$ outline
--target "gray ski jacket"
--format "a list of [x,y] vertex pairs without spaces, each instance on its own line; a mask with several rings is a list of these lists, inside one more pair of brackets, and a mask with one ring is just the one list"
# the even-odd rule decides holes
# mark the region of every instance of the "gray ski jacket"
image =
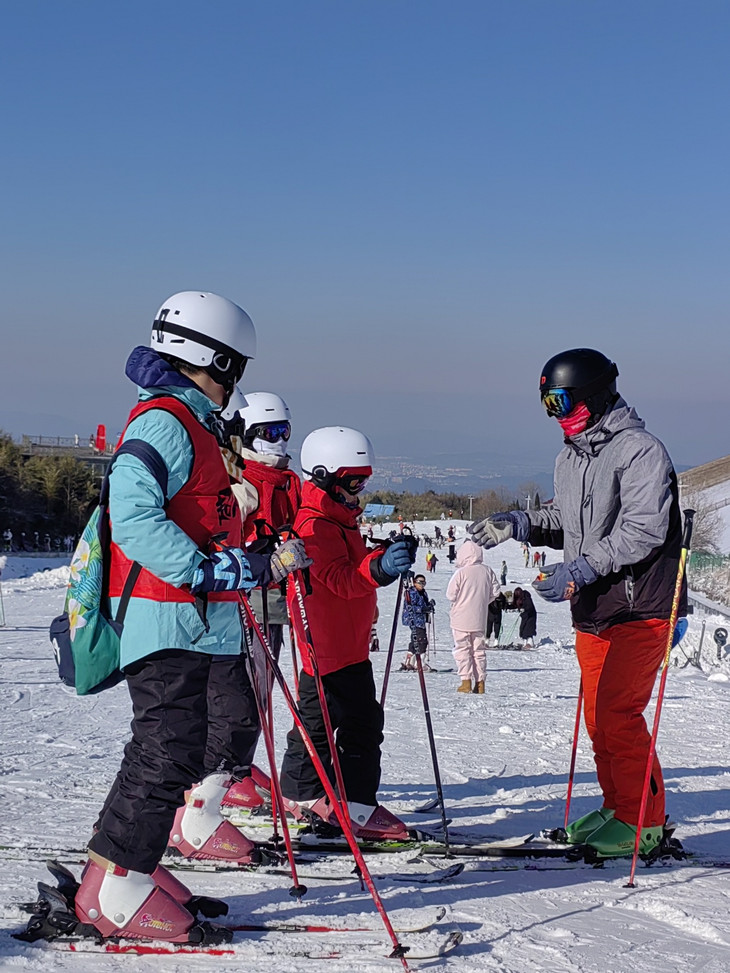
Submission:
[[[681,522],[676,475],[664,445],[645,429],[644,423],[621,397],[594,427],[567,439],[556,460],[554,476],[554,499],[552,505],[527,512],[531,524],[530,545],[563,548],[565,562],[583,555],[599,576],[596,582],[579,590],[571,600],[573,620],[577,630],[596,633],[616,623],[670,617],[681,546]],[[686,594],[684,590],[680,610],[686,613]]]

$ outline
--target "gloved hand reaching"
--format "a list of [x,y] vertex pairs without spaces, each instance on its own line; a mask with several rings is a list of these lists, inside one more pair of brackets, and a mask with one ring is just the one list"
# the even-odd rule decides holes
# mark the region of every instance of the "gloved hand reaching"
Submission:
[[543,567],[537,579],[532,583],[532,587],[546,600],[552,602],[558,602],[570,599],[580,588],[597,580],[598,575],[590,565],[584,556],[580,556],[571,562],[550,564]]
[[415,559],[415,548],[411,554],[410,545],[400,539],[391,544],[382,555],[380,561],[380,565],[384,573],[394,578],[407,573],[410,569],[412,564]]
[[271,557],[270,564],[273,582],[279,583],[291,572],[304,569],[313,563],[305,550],[304,541],[300,538],[293,538],[280,544]]
[[250,565],[245,552],[241,548],[229,547],[212,552],[195,570],[190,587],[193,594],[225,591],[248,590],[254,587],[256,583],[252,577]]
[[516,510],[507,512],[501,512],[491,515],[483,520],[472,523],[466,528],[472,540],[484,548],[489,549],[511,538],[521,542],[529,540],[530,532],[530,520],[525,512]]

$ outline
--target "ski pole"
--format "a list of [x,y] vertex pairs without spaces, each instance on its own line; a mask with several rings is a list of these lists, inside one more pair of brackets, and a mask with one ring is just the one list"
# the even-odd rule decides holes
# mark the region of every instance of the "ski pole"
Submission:
[[289,618],[289,632],[292,661],[293,683],[294,681],[295,692],[298,698],[299,692],[298,667],[298,661],[293,628],[291,618]]
[[581,677],[579,688],[573,737],[571,758],[566,798],[564,822],[564,830],[568,828],[572,792],[573,786],[578,742],[580,726],[580,721],[583,699],[583,682]]
[[404,577],[402,574],[399,579],[395,608],[392,625],[388,652],[381,691],[380,705],[384,710],[389,679],[397,632],[398,622],[404,587]]
[[[388,652],[382,686],[380,704],[384,710],[385,702],[394,650],[401,604],[406,580],[410,583],[415,574],[411,571],[399,576],[398,589]],[[408,535],[404,533],[397,539],[409,542],[412,552],[412,563],[415,559],[415,551],[418,545],[418,540],[407,527]]]
[[687,508],[684,512],[684,527],[674,593],[671,607],[666,647],[662,666],[661,675],[643,785],[642,796],[637,823],[636,836],[629,879],[626,887],[633,888],[644,819],[648,802],[648,797],[663,699],[678,613],[687,558],[690,547],[693,522],[695,511]]
[[440,807],[446,853],[446,857],[450,857],[449,836],[442,785],[428,698],[422,660],[422,653],[417,651],[416,656],[417,667],[423,704],[429,744],[433,766],[436,789]]
[[346,791],[327,702],[321,675],[319,671],[317,658],[306,611],[301,585],[297,576],[300,572],[296,572],[291,575],[294,588],[305,638],[308,655],[314,678],[331,758],[342,813],[349,820]]
[[283,693],[306,750],[313,764],[337,817],[356,862],[394,947],[390,958],[399,958],[405,971],[409,971],[406,955],[409,948],[400,944],[360,849],[354,836],[349,816],[342,811],[334,789],[305,725],[298,707],[257,621],[245,595],[239,591],[239,609],[244,620],[253,629],[263,648],[272,672]]
[[[267,721],[267,714],[261,698],[261,687],[257,672],[253,649],[253,636],[251,628],[244,622],[243,626],[246,645],[248,666],[253,685],[255,699],[269,764],[272,793],[272,811],[274,832],[273,843],[278,846],[277,811],[281,821],[283,835],[293,883],[289,895],[299,900],[306,894],[308,888],[299,881],[294,854],[277,768],[272,724]],[[272,708],[271,691],[269,691],[268,702],[269,712]],[[268,674],[266,680],[268,685]]]

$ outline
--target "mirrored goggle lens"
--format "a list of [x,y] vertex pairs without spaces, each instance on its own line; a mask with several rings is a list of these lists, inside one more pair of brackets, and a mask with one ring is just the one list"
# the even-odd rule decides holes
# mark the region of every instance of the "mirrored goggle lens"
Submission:
[[574,405],[571,391],[567,389],[557,388],[542,393],[542,403],[548,415],[557,418],[565,418],[573,409]]
[[370,476],[358,475],[346,475],[338,477],[337,481],[344,491],[352,495],[356,495],[362,492]]
[[263,424],[255,427],[254,434],[254,438],[261,438],[270,443],[274,443],[280,440],[289,441],[291,430],[290,424],[287,420],[286,422]]

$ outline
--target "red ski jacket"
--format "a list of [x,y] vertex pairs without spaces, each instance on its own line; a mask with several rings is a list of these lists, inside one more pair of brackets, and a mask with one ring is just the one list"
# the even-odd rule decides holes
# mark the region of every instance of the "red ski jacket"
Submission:
[[[206,553],[211,537],[225,535],[225,546],[241,547],[241,521],[239,508],[231,490],[229,480],[216,439],[198,420],[183,402],[172,396],[162,396],[141,402],[131,410],[127,425],[139,415],[152,409],[163,409],[172,413],[184,427],[190,437],[194,453],[193,465],[188,481],[169,501],[166,508],[167,517],[175,523]],[[134,597],[164,602],[194,602],[194,597],[188,590],[170,585],[143,567],[134,587]],[[109,585],[109,597],[120,597],[132,563],[113,540],[113,523]],[[238,601],[238,592],[228,592],[210,592],[208,601]],[[124,440],[125,427],[118,445]]]
[[[327,493],[308,481],[303,484],[302,503],[295,521],[295,529],[304,540],[307,552],[313,561],[310,570],[312,592],[304,601],[320,674],[324,675],[368,659],[371,629],[377,604],[376,588],[380,585],[371,574],[371,562],[380,558],[382,550],[368,552],[357,523],[362,510],[349,508],[332,500]],[[288,589],[289,610],[305,672],[313,675],[294,586],[290,581]]]
[[290,469],[279,469],[262,463],[247,461],[242,476],[256,489],[259,500],[258,508],[246,516],[243,528],[244,541],[248,545],[257,539],[255,520],[263,519],[277,530],[285,525],[292,525],[301,501],[301,490],[299,477]]

